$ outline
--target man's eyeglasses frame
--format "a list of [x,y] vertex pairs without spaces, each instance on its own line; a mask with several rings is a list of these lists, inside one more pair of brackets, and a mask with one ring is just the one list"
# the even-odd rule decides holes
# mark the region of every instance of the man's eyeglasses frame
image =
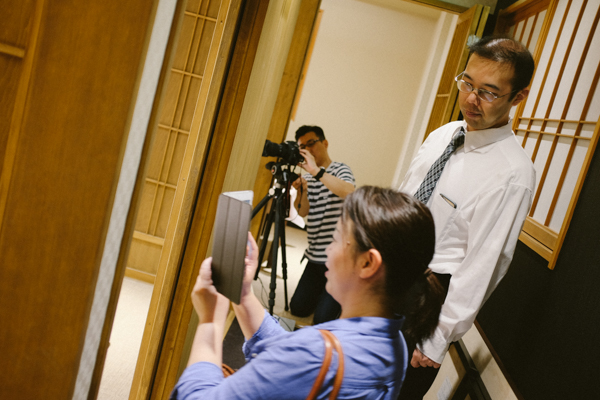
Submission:
[[473,85],[463,80],[462,78],[466,72],[462,71],[459,75],[455,77],[455,82],[456,80],[458,90],[461,92],[470,94],[471,92],[475,92],[476,96],[481,100],[490,103],[499,98],[507,96],[517,91],[518,90],[514,90],[504,95],[500,96],[494,93],[487,90],[478,88],[478,89],[474,88]]
[[317,140],[312,139],[314,140],[310,140],[306,143],[298,146],[300,147],[298,148],[305,150],[303,149],[310,148],[316,144],[317,142],[321,142],[323,140],[321,139],[315,139]]

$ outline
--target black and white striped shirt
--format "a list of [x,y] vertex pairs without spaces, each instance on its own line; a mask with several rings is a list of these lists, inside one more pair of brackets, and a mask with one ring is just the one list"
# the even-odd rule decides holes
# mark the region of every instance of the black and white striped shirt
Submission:
[[[325,248],[333,241],[333,234],[337,221],[341,214],[342,209],[343,199],[331,192],[323,183],[316,181],[312,175],[308,174],[303,176],[307,180],[308,188],[309,211],[307,219],[307,227],[309,247],[306,249],[305,254],[309,261],[319,263],[325,263],[327,258],[325,252]],[[355,180],[352,171],[347,165],[337,162],[332,162],[325,171],[338,178],[350,183],[355,184]]]

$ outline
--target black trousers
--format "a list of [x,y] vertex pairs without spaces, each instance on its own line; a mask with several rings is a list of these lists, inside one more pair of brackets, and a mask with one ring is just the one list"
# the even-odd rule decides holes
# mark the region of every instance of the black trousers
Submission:
[[324,264],[315,263],[308,261],[297,287],[290,301],[290,312],[294,315],[300,317],[306,317],[310,315],[314,312],[313,323],[317,324],[333,320],[338,318],[341,312],[341,307],[325,289],[326,280],[325,273],[327,269]]
[[[407,341],[408,353],[408,365],[405,378],[399,395],[398,400],[422,400],[425,395],[428,391],[435,380],[440,368],[426,367],[413,368],[410,364],[413,352],[417,344]],[[447,274],[440,274],[434,273],[447,293],[449,287],[451,275]]]

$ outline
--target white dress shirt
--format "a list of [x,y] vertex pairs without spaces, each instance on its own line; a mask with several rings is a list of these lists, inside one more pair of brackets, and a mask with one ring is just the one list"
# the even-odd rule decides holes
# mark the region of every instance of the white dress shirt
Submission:
[[[450,343],[461,338],[472,325],[479,310],[507,272],[522,226],[531,206],[535,182],[535,172],[532,162],[514,136],[510,121],[507,125],[498,128],[466,132],[465,143],[449,159],[437,184],[427,204],[433,214],[436,230],[436,251],[430,267],[434,272],[452,275],[448,293],[434,335],[419,348],[426,356],[438,363],[442,362]],[[459,127],[467,128],[464,120],[447,124],[431,133],[421,147],[399,189],[403,192],[414,195],[431,166],[442,153]]]

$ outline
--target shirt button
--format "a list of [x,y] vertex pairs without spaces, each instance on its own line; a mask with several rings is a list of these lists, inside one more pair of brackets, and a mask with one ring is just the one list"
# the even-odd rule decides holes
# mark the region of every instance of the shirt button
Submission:
[[254,358],[257,357],[257,353],[252,353],[252,355],[250,355]]

